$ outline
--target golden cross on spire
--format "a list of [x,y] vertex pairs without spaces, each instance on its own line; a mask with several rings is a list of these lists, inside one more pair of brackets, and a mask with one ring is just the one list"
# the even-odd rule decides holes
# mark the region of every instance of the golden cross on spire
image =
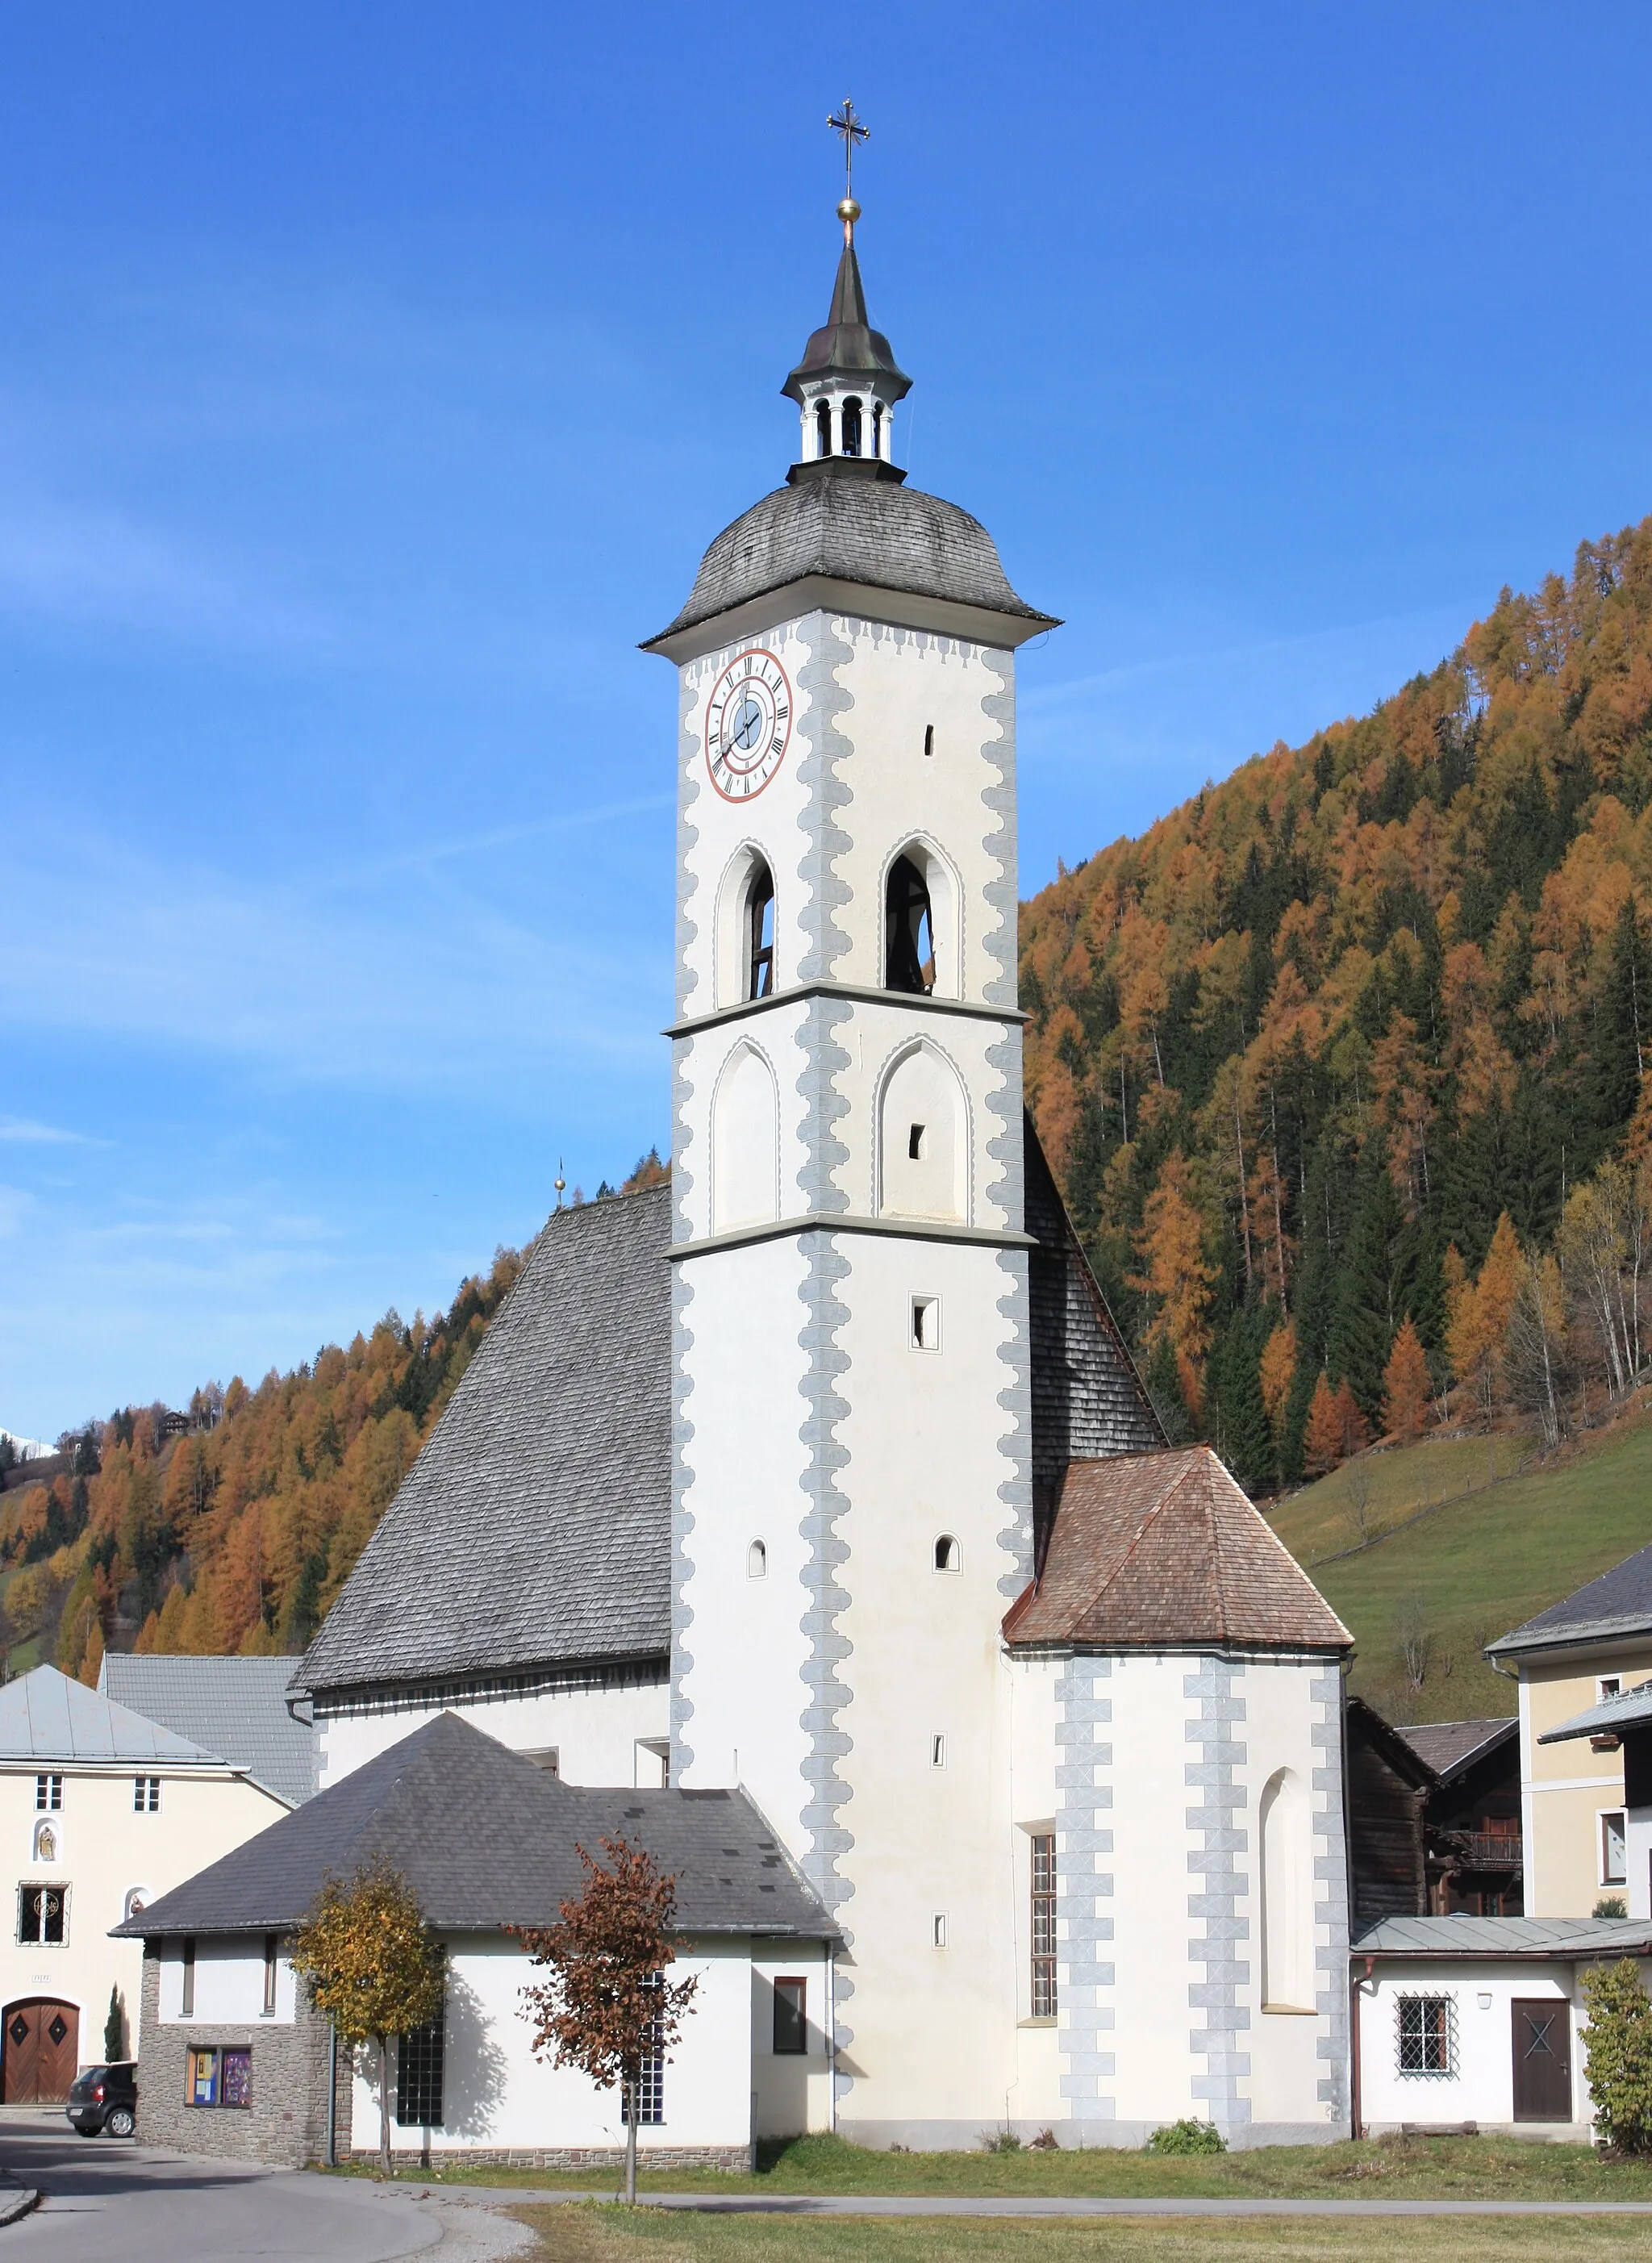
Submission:
[[839,112],[828,115],[828,127],[843,137],[846,172],[845,201],[852,199],[852,162],[855,145],[869,139],[869,129],[857,116],[851,98],[846,96]]

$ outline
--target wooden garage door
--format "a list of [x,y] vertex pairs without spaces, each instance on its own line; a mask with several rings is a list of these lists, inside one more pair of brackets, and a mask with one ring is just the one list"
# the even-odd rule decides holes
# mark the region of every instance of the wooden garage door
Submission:
[[1569,2006],[1563,1999],[1552,1999],[1512,2000],[1513,2108],[1515,2120],[1560,2122],[1571,2121],[1570,2035]]
[[66,2100],[78,2064],[78,2012],[75,2006],[48,1999],[14,2003],[5,2008],[0,2025],[4,2042],[0,2057],[4,2074],[0,2086],[5,2103]]

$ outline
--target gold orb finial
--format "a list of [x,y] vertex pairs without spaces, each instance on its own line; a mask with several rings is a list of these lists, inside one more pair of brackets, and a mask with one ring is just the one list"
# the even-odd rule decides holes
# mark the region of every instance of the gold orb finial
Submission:
[[836,209],[837,216],[847,224],[851,225],[862,215],[862,206],[852,196],[847,196],[838,203]]

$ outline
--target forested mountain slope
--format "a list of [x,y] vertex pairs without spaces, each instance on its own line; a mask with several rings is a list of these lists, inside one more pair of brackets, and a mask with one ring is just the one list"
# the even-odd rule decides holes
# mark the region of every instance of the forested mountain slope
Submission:
[[1442,1409],[1490,1421],[1513,1399],[1558,1434],[1593,1390],[1620,1392],[1640,1362],[1641,1240],[1648,1232],[1641,1076],[1652,1033],[1652,519],[1578,551],[1573,573],[1528,597],[1507,592],[1450,658],[1360,719],[1254,759],[1134,839],[1116,842],[1023,907],[1021,960],[1029,1103],[1098,1273],[1172,1428],[1212,1435],[1253,1490],[1328,1464],[1375,1426],[1413,1429]]

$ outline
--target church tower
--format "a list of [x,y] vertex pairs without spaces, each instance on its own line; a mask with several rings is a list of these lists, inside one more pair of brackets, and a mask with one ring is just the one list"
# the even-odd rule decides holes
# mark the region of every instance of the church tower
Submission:
[[908,487],[895,459],[893,411],[911,384],[868,315],[854,236],[859,206],[848,197],[830,312],[783,387],[799,412],[799,452],[785,480],[712,542],[682,612],[647,645],[680,669],[677,994],[674,1028],[674,1543],[672,1780],[689,1787],[744,1784],[833,1911],[846,1936],[834,2010],[837,2093],[856,2129],[1002,2112],[1002,2084],[980,2083],[985,2025],[1014,2029],[1015,1926],[1005,1784],[1009,1759],[999,1624],[1033,1569],[1032,1376],[1016,957],[1015,649],[1056,623],[1014,594],[985,529],[959,508]]

